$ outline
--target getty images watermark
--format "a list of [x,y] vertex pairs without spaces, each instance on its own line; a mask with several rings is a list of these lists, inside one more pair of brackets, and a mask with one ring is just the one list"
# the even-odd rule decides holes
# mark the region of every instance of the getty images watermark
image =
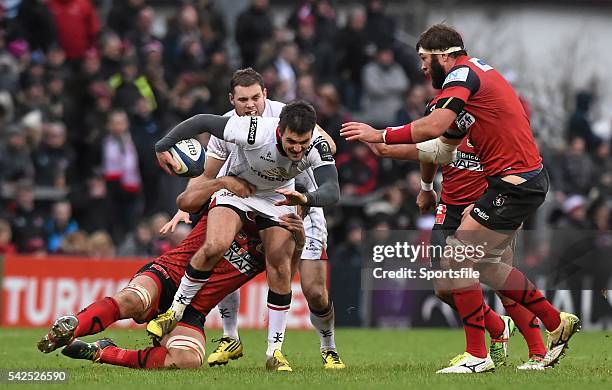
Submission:
[[[480,258],[485,255],[486,243],[482,245],[463,245],[459,246],[428,244],[424,242],[415,244],[404,241],[386,245],[373,245],[372,250],[372,261],[378,264],[391,261],[407,263],[411,265],[398,268],[386,269],[381,265],[372,269],[372,276],[376,279],[422,279],[428,281],[441,278],[455,279],[460,278],[480,278],[479,272],[474,270],[470,267],[462,267],[458,269],[450,269],[446,270],[438,269],[430,264],[445,259],[452,259],[460,263],[471,258]],[[416,269],[415,264],[423,264]]]
[[366,233],[362,257],[362,288],[366,290],[431,290],[433,280],[440,279],[477,279],[481,276],[478,270],[473,269],[472,264],[465,260],[484,258],[487,252],[487,244],[453,243],[446,240],[447,235],[443,233],[439,236],[431,237],[423,237],[423,231],[371,231]]

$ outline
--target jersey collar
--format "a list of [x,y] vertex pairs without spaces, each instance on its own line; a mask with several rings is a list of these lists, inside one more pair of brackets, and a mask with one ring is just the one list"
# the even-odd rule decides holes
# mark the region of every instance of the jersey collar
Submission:
[[287,157],[287,155],[282,146],[281,136],[279,127],[277,127],[276,132],[276,145],[277,149],[282,156]]

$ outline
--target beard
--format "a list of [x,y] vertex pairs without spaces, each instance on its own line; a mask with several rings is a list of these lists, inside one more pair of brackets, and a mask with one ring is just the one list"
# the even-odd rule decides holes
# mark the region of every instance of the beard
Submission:
[[432,56],[430,67],[430,74],[433,88],[437,89],[441,89],[443,85],[444,81],[446,77],[446,73],[439,62],[437,57]]

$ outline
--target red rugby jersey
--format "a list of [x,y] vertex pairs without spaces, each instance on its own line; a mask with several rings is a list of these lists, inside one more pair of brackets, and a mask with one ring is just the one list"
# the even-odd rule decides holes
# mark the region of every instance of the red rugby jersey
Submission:
[[[473,146],[467,137],[464,137],[457,149],[457,158],[452,163],[442,167],[442,171],[443,179],[441,193],[441,201],[446,204],[455,205],[467,205],[473,203],[484,194],[487,184],[479,158],[476,154]],[[426,116],[435,108],[438,97],[435,97],[429,104],[426,110]]]
[[460,130],[467,131],[467,135],[482,164],[485,176],[507,175],[531,171],[540,167],[542,161],[530,128],[529,120],[517,95],[508,82],[494,69],[480,59],[467,56],[459,56],[455,65],[447,75],[438,99],[447,98],[458,98],[465,102],[463,110],[458,116],[455,123]]
[[[214,267],[213,273],[231,273],[237,271],[250,278],[262,271],[265,267],[265,259],[262,248],[261,242],[254,224],[248,223],[242,229],[236,236],[230,247],[224,255],[222,260]],[[178,286],[185,271],[185,269],[191,258],[200,248],[203,244],[206,237],[207,223],[207,214],[204,214],[188,236],[181,242],[179,246],[157,257],[154,261],[165,266],[169,273],[172,280]]]

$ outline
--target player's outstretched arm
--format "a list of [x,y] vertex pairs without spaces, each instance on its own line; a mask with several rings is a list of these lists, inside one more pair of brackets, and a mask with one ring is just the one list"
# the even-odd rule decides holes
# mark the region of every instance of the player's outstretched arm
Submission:
[[338,202],[340,196],[340,192],[338,178],[338,174],[335,165],[323,165],[313,170],[315,181],[318,187],[315,191],[305,193],[301,193],[297,191],[285,189],[276,190],[276,192],[284,195],[285,199],[274,204],[278,206],[285,205],[304,205],[312,207],[325,207],[330,206]]
[[398,145],[387,145],[383,143],[374,143],[364,142],[376,156],[395,159],[400,160],[405,160],[414,161],[418,160],[418,152],[416,146],[412,144]]
[[384,130],[377,130],[364,123],[356,122],[343,123],[340,134],[349,141],[363,141],[373,143],[400,144],[412,144],[429,140],[442,136],[445,132],[452,124],[457,117],[457,113],[451,109],[441,108],[437,108],[432,113],[427,116],[414,121],[406,125],[397,127],[390,127]]

